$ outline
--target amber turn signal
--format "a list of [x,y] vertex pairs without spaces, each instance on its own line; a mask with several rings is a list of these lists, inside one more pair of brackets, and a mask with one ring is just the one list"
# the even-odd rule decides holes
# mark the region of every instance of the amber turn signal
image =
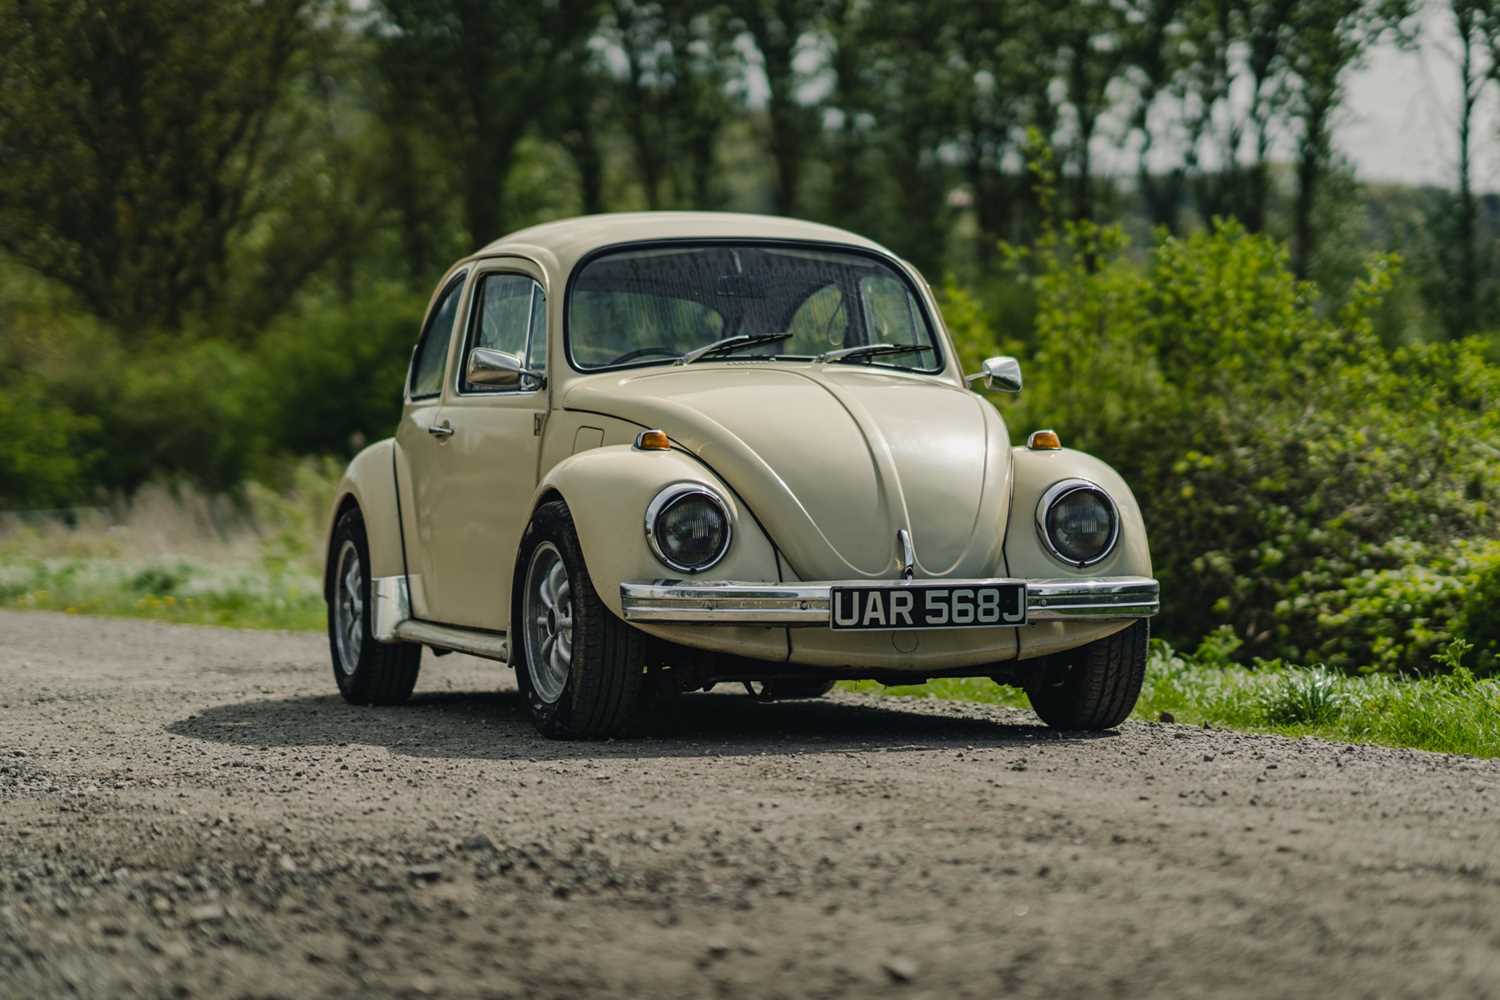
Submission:
[[635,438],[634,446],[637,450],[648,451],[663,451],[670,450],[671,444],[667,434],[663,431],[658,429],[640,431]]
[[1052,429],[1043,429],[1032,432],[1028,437],[1027,446],[1029,450],[1058,450],[1062,447],[1059,435]]

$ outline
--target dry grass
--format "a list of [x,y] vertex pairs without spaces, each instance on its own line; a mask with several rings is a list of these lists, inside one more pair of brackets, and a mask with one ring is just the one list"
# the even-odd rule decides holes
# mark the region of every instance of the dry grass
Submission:
[[320,580],[323,523],[339,471],[330,463],[309,461],[295,467],[280,490],[253,483],[242,497],[213,496],[188,488],[148,487],[126,504],[78,513],[70,522],[54,515],[0,519],[0,606],[148,617],[178,621],[275,628],[320,628],[323,620]]

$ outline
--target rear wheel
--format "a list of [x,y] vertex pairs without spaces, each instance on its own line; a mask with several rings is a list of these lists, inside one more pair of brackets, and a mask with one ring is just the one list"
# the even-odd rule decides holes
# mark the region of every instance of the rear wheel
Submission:
[[1051,727],[1072,730],[1101,730],[1115,727],[1129,716],[1139,696],[1145,672],[1149,623],[1143,619],[1120,632],[1048,658],[1040,683],[1028,689],[1029,699],[1038,716]]
[[360,511],[353,507],[342,514],[336,524],[329,555],[331,584],[328,611],[328,628],[334,677],[344,699],[353,704],[391,705],[407,701],[415,684],[420,666],[420,644],[378,642],[372,636],[370,563],[366,532]]
[[599,598],[586,568],[570,512],[559,500],[539,507],[522,541],[519,616],[514,633],[518,637],[517,683],[534,724],[544,736],[566,739],[607,737],[624,733],[635,719],[643,688],[644,654],[642,634],[615,616]]

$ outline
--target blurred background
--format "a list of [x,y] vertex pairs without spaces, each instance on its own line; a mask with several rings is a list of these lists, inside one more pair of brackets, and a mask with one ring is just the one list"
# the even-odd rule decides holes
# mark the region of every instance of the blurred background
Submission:
[[320,628],[317,540],[333,480],[346,457],[395,428],[405,363],[432,286],[453,260],[519,226],[585,212],[685,208],[770,212],[832,222],[880,240],[926,273],[968,363],[1002,352],[1022,359],[1028,390],[1000,404],[1016,439],[1042,425],[1117,466],[1144,506],[1166,605],[1156,632],[1202,660],[1405,677],[1500,668],[1500,162],[1500,3],[1397,0],[926,0],[736,0],[731,3],[435,0],[0,0],[0,598],[3,605]]

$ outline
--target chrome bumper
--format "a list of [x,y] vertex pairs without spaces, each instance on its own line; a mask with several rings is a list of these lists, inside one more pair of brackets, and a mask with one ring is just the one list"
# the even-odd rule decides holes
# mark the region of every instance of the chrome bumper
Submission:
[[[829,625],[832,587],[842,585],[828,582],[779,584],[730,582],[664,581],[621,583],[621,599],[627,622],[736,624],[787,626]],[[1088,579],[1008,580],[924,580],[917,583],[943,583],[955,586],[1002,583],[1025,583],[1027,622],[1147,618],[1159,611],[1159,588],[1156,580],[1143,577],[1107,577]],[[881,581],[847,581],[849,586],[870,586]],[[900,586],[900,581],[889,581],[892,586]]]

